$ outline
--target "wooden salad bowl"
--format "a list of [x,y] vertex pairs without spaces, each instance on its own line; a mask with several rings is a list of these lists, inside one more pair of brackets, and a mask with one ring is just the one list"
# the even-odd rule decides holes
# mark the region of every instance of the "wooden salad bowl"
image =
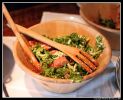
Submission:
[[34,66],[31,64],[27,56],[24,52],[22,48],[17,40],[16,41],[14,45],[13,54],[16,62],[18,63],[19,67],[23,69],[25,73],[26,73],[33,77],[41,86],[45,88],[49,91],[55,92],[58,93],[68,93],[74,91],[82,86],[92,79],[96,77],[98,75],[102,73],[109,63],[111,58],[111,49],[108,41],[102,34],[90,27],[89,26],[74,22],[68,21],[58,20],[48,21],[50,22],[41,23],[37,24],[29,28],[30,29],[42,35],[45,35],[52,38],[68,35],[74,32],[78,33],[80,35],[84,35],[90,38],[90,44],[94,46],[96,37],[97,36],[99,35],[103,37],[103,41],[105,48],[104,50],[97,60],[99,63],[98,69],[92,73],[83,77],[83,81],[79,83],[74,83],[72,80],[68,79],[59,79],[51,78],[40,75],[36,73],[31,70]]
[[115,22],[117,16],[116,16],[118,12],[117,13],[118,7],[119,4],[117,3],[107,3],[109,4],[103,3],[86,3],[84,4],[80,4],[80,16],[91,26],[99,31],[108,39],[112,49],[117,50],[121,49],[120,48],[120,29],[113,29],[103,26],[99,24],[99,16],[100,16],[104,19],[111,19]]

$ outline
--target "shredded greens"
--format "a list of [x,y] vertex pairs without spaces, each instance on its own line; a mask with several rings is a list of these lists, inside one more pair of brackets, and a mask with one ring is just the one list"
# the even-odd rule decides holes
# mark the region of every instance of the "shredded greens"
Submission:
[[51,67],[45,66],[43,66],[44,71],[45,70],[42,74],[42,75],[53,78],[67,79],[69,79],[73,80],[73,82],[81,82],[82,80],[82,75],[80,75],[80,72],[74,71],[71,69],[69,69],[67,65],[62,66],[64,67],[58,68],[56,69]]
[[105,19],[99,18],[99,24],[104,25],[102,26],[108,27],[114,29],[116,28],[116,23],[111,19]]
[[93,47],[89,45],[88,44],[85,51],[89,53],[94,59],[97,59],[103,51],[105,47],[104,46],[103,42],[102,41],[102,37],[101,36],[97,36],[96,39],[96,43],[95,47]]
[[71,46],[76,47],[83,50],[87,52],[91,55],[93,56],[93,58],[97,59],[103,50],[104,49],[104,45],[102,41],[102,37],[101,36],[97,36],[96,39],[96,47],[93,47],[89,45],[89,38],[88,38],[85,36],[80,36],[76,33],[72,33],[72,34],[67,36],[56,38],[55,38],[52,40],[62,44]]
[[71,46],[79,48],[85,48],[88,43],[88,41],[89,41],[87,37],[83,36],[79,36],[77,33],[73,33],[70,35],[62,37],[55,38],[52,40],[62,44]]
[[[40,44],[36,44],[35,46],[31,48],[32,50],[32,51],[37,59],[41,64],[43,69],[43,73],[40,74],[43,75],[47,77],[55,78],[66,79],[70,79],[74,81],[72,82],[81,82],[83,77],[84,76],[88,74],[81,66],[66,55],[65,56],[69,61],[68,63],[63,65],[62,67],[56,68],[50,66],[50,64],[52,64],[54,60],[63,55],[64,53],[60,51],[56,52],[55,54],[51,54],[50,51],[47,50],[42,47],[41,46]],[[101,35],[96,37],[96,42],[95,47],[92,47],[89,43],[89,38],[88,38],[85,36],[80,36],[76,33],[72,33],[72,34],[66,36],[50,39],[57,42],[63,44],[70,46],[76,47],[87,52],[95,59],[97,59],[103,51],[104,50],[104,46]]]
[[32,50],[34,54],[40,63],[44,63],[48,64],[52,63],[55,57],[58,57],[55,55],[51,55],[49,51],[46,50],[38,44],[36,45],[34,45],[36,46],[32,48]]

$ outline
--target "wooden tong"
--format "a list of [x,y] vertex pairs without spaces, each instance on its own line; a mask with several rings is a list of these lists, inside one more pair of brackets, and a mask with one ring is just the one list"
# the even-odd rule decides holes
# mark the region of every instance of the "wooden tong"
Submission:
[[9,13],[4,4],[2,4],[2,9],[3,13],[9,24],[10,25],[13,32],[17,38],[23,49],[28,56],[35,67],[35,71],[40,73],[41,72],[41,68],[39,63],[33,54],[31,50],[30,50],[25,37],[21,34],[20,33],[18,30],[18,29],[15,24]]
[[[79,63],[82,66],[83,69],[85,69],[88,73],[92,73],[97,67],[98,66],[98,62],[87,53],[81,50],[78,49],[78,48],[75,48],[75,47],[66,46],[67,45],[59,44],[60,43],[55,42],[31,30],[27,29],[21,26],[16,24],[15,26],[14,22],[11,22],[11,17],[10,16],[6,16],[6,19],[8,19],[8,21],[14,33],[17,33],[17,37],[19,33],[22,33],[39,41],[43,42],[65,53],[65,54],[67,54],[70,58],[73,59],[75,62]],[[28,55],[30,56],[31,59],[34,60],[34,62],[33,62],[34,64],[37,65],[35,64],[34,56],[33,59],[32,59],[32,52],[29,51],[29,48],[25,44],[21,43],[22,44],[23,48],[26,46],[27,51],[25,52],[28,53]],[[24,41],[22,39],[19,39],[20,42]],[[27,52],[29,51],[30,53]],[[21,36],[19,35],[19,37]],[[23,45],[25,45],[24,47]],[[6,15],[6,13],[5,14]],[[18,27],[16,28],[16,27]],[[17,30],[17,29],[19,29]],[[8,17],[9,17],[9,18]],[[38,68],[39,68],[39,67]]]

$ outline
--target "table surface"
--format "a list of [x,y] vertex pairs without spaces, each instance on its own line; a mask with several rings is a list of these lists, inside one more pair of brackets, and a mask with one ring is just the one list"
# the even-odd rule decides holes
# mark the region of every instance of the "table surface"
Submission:
[[[21,9],[17,9],[17,11],[15,6],[15,10],[12,4],[9,4],[10,8],[12,5],[12,8],[10,9],[8,9],[12,18],[13,18],[14,22],[23,26],[27,28],[35,24],[39,23],[42,17],[42,13],[45,11],[54,12],[64,13],[73,14],[79,14],[79,8],[76,3],[41,3],[43,4],[38,4],[34,6],[35,5]],[[4,16],[3,17],[3,36],[12,36],[14,35],[12,31],[6,26],[7,22]],[[20,5],[22,5],[21,3]]]

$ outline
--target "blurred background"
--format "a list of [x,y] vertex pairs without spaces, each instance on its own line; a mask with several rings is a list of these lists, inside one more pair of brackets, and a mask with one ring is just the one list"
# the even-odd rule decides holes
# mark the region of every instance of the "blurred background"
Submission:
[[[79,14],[79,8],[76,3],[5,3],[6,6],[15,22],[19,24],[28,28],[29,27],[40,22],[43,12],[43,11],[58,12],[62,13],[75,14]],[[3,34],[5,36],[9,36],[7,35],[11,36],[14,35],[12,31],[6,26],[6,22],[7,23],[4,17],[3,18],[3,29],[4,27]]]
[[[14,22],[23,26],[27,28],[40,22],[43,14],[43,12],[51,12],[67,14],[74,14],[80,16],[80,19],[84,19],[88,24],[89,25],[94,28],[101,32],[109,41],[111,45],[112,49],[117,50],[121,49],[120,48],[120,3],[5,3],[6,6],[10,13],[10,14],[14,20]],[[7,27],[7,23],[3,15],[3,36],[12,36],[14,35],[12,31]],[[118,29],[114,28],[109,28],[111,27],[115,27],[115,25],[119,28]],[[119,24],[116,25],[116,22],[117,23]],[[101,24],[99,22],[100,20]],[[108,27],[105,27],[106,26]]]

